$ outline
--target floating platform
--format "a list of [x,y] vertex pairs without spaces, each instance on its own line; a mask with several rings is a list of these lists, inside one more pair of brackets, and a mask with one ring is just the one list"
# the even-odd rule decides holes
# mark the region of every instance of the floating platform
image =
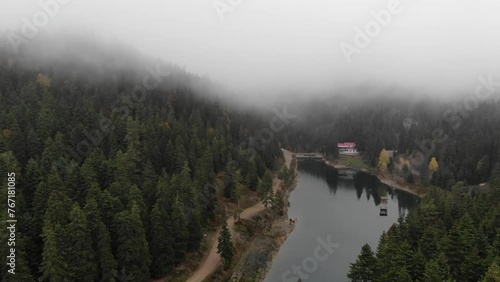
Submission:
[[379,215],[382,216],[387,216],[387,209],[380,209],[380,211]]

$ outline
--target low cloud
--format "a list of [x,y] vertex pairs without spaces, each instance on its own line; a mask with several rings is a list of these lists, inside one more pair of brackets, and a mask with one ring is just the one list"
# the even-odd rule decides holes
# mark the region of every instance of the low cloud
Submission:
[[[271,2],[260,0],[247,1],[243,0],[165,1],[153,0],[138,2],[134,1],[60,0],[1,2],[0,11],[10,11],[0,18],[4,42],[15,34],[21,45],[32,44],[23,32],[29,30],[28,24],[34,25],[37,31],[34,35],[87,32],[98,38],[113,39],[132,46],[142,53],[177,64],[191,72],[206,76],[223,84],[246,100],[251,99],[259,100],[292,92],[301,95],[316,93],[332,94],[340,89],[356,88],[363,84],[376,87],[412,89],[416,92],[446,96],[464,92],[475,86],[477,76],[486,73],[496,74],[500,60],[500,38],[496,35],[500,25],[500,19],[496,14],[500,6],[497,1],[484,1],[479,4],[468,1],[419,1],[399,0],[402,11],[394,7],[390,23],[386,25],[362,48],[356,45],[354,37],[374,20],[374,15],[388,8],[394,0],[318,1],[280,0]],[[361,50],[351,55],[349,64],[340,46],[343,42]],[[47,21],[38,26],[34,21],[40,21],[40,12],[48,14]],[[4,44],[1,48],[12,48],[12,44]],[[44,9],[48,4],[52,10]]]

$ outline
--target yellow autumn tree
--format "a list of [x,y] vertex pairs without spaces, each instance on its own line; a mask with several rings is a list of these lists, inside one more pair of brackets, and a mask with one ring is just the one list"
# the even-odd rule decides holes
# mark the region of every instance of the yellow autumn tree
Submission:
[[439,167],[439,166],[437,161],[435,157],[432,157],[432,158],[429,164],[429,169],[431,173],[431,175],[440,168]]
[[50,87],[51,83],[51,81],[49,77],[43,74],[39,73],[37,77],[37,83],[38,83],[46,88],[46,89]]
[[379,161],[378,166],[381,171],[386,171],[390,161],[389,153],[384,149],[381,150],[379,157]]

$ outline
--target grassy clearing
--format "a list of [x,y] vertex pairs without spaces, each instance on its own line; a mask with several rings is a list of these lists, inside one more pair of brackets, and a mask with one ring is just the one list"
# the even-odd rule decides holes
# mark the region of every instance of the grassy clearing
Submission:
[[363,159],[359,156],[341,155],[338,160],[338,164],[343,165],[350,167],[354,169],[369,169],[369,165],[365,163]]

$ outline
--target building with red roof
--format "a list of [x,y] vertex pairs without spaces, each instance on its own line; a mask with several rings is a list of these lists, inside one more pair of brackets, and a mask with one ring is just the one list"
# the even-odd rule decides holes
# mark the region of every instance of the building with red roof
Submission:
[[356,143],[354,142],[344,142],[342,143],[338,143],[337,146],[339,154],[351,155],[355,155],[359,154],[359,153],[356,147]]

